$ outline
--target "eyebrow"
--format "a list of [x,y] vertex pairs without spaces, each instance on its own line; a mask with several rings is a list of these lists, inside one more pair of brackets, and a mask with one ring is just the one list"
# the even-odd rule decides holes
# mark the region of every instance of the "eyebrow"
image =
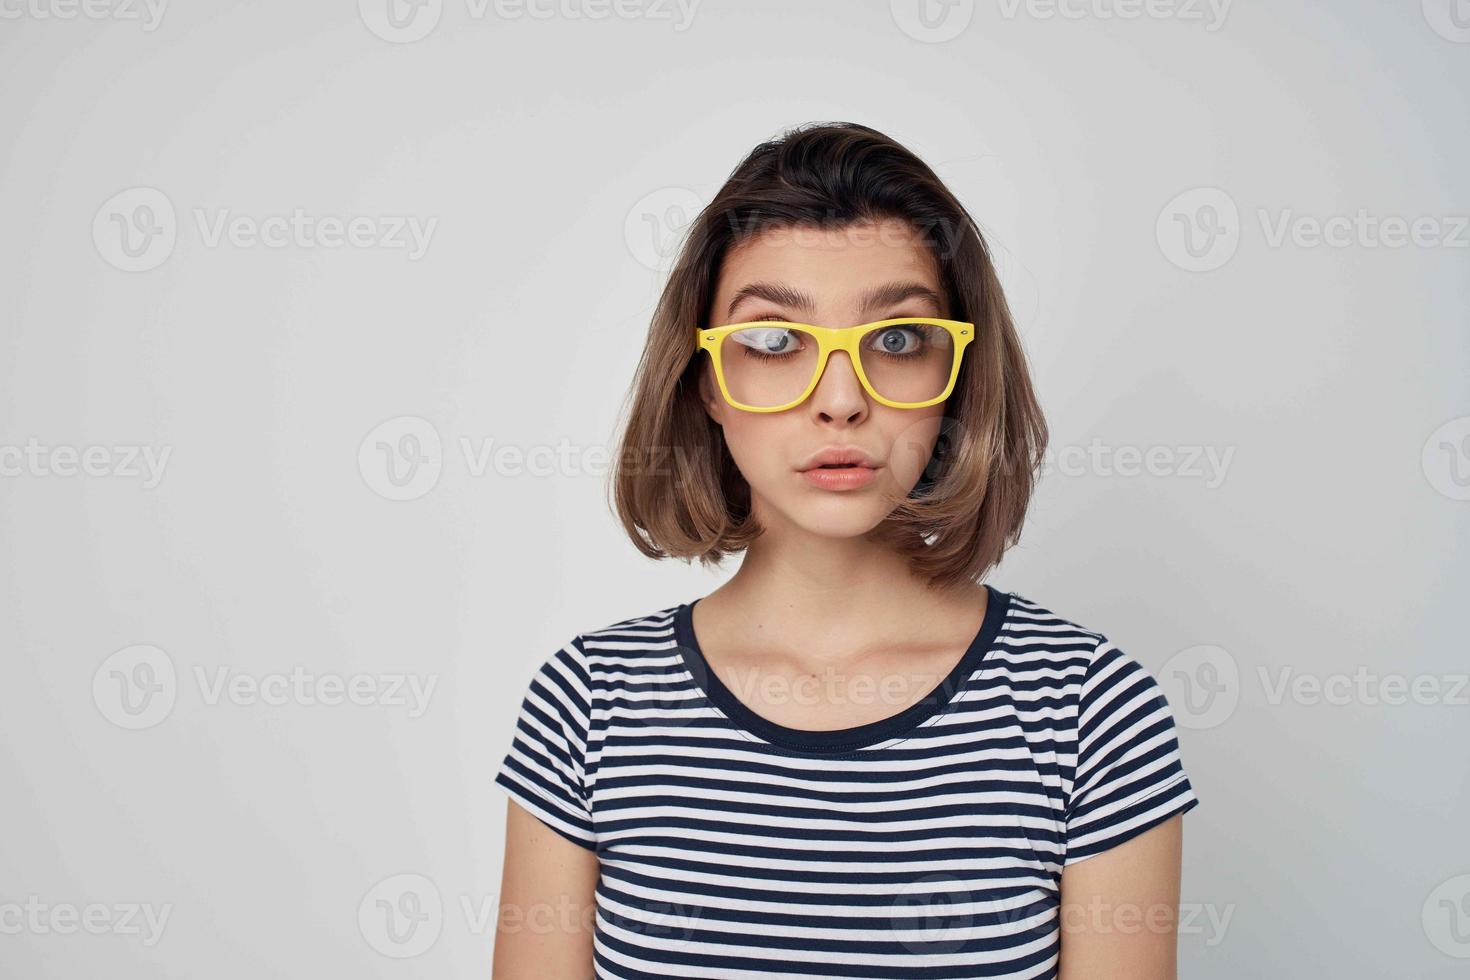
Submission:
[[[869,316],[874,310],[896,305],[905,300],[916,297],[930,302],[936,310],[944,310],[943,298],[933,289],[921,283],[911,281],[890,283],[870,288],[862,296],[859,307],[862,316]],[[798,310],[809,316],[816,307],[810,295],[779,283],[758,281],[745,285],[736,291],[727,309],[727,319],[732,318],[737,307],[747,299],[764,299],[781,306]]]

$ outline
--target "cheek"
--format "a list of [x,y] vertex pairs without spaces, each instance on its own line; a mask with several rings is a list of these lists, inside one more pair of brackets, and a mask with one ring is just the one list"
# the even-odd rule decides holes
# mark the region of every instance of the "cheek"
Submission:
[[782,423],[785,416],[781,413],[762,414],[732,410],[727,415],[723,427],[725,440],[731,454],[742,474],[753,484],[762,482],[762,478],[788,468],[782,448],[788,445],[788,436]]
[[884,428],[889,434],[889,468],[892,479],[906,493],[918,482],[930,460],[941,431],[943,420],[943,404],[922,410],[900,410],[902,415],[891,417],[891,424]]

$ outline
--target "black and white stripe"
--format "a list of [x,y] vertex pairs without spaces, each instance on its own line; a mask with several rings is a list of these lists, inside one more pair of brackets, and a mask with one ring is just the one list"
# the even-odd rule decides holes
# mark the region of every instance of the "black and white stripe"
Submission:
[[1055,978],[1058,953],[1057,910],[1061,869],[1114,846],[1199,803],[1182,766],[1170,708],[1152,674],[1099,634],[1085,630],[1021,596],[991,590],[987,621],[949,678],[928,697],[895,716],[840,732],[806,732],[775,725],[746,708],[708,671],[692,634],[689,602],[577,636],[545,660],[527,688],[513,741],[495,781],[559,834],[598,853],[596,975],[601,978]]

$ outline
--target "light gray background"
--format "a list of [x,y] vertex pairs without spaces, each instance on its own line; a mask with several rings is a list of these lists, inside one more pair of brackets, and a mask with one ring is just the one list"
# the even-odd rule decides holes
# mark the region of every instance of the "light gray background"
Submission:
[[[678,229],[755,143],[805,120],[860,120],[908,144],[946,178],[990,234],[1030,356],[1057,450],[1023,540],[990,580],[1110,636],[1165,683],[1201,806],[1186,818],[1181,976],[1462,977],[1470,963],[1465,597],[1470,583],[1470,231],[1470,26],[1464,0],[1129,5],[1128,0],[974,4],[716,2],[489,6],[445,0],[394,26],[382,0],[195,4],[79,11],[58,0],[5,0],[0,28],[0,534],[0,781],[0,973],[8,977],[485,976],[489,966],[505,797],[491,782],[531,669],[574,634],[708,593],[721,576],[637,556],[604,504],[604,459]],[[208,235],[222,212],[248,229],[298,208],[308,220],[366,221],[364,244],[330,247],[309,228],[278,247]],[[298,668],[330,684],[380,685],[368,704],[264,703],[248,688]],[[1310,221],[1364,216],[1419,225],[1419,242],[1393,246],[1365,222],[1332,245],[1312,240]],[[395,216],[433,228],[423,255],[393,244]],[[389,688],[396,674],[435,684],[420,712]],[[533,471],[488,447],[551,454]],[[1120,473],[1130,449],[1153,456],[1152,472]],[[129,455],[169,452],[157,480]],[[148,934],[145,911],[168,914],[161,936]]]

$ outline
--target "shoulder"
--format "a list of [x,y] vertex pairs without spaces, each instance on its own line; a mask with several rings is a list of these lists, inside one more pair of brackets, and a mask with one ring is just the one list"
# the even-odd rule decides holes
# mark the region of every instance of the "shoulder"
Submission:
[[546,658],[546,665],[558,664],[579,674],[589,691],[596,689],[631,670],[638,670],[676,653],[675,618],[681,603],[672,603],[667,605],[629,616],[575,634],[559,649]]
[[1007,663],[1018,670],[1045,670],[1065,687],[1069,701],[1079,701],[1122,683],[1128,686],[1158,687],[1149,669],[1127,653],[1106,633],[1061,614],[1025,595],[1010,593],[1010,609],[997,641]]
[[1189,787],[1182,771],[1172,709],[1155,674],[1101,631],[1082,626],[1026,597],[1013,594],[1002,639],[1014,689],[1047,730],[1060,732],[1066,741],[1084,793],[1095,792],[1100,799],[1113,797],[1088,788],[1116,781],[1122,788],[1116,791],[1141,797],[1159,790],[1154,781],[1163,779]]
[[1107,641],[1103,634],[1057,612],[1025,595],[1011,591],[1009,595],[1007,614],[996,642],[1013,662],[1035,665],[1045,662],[1061,667],[1077,667],[1089,664],[1095,651]]

